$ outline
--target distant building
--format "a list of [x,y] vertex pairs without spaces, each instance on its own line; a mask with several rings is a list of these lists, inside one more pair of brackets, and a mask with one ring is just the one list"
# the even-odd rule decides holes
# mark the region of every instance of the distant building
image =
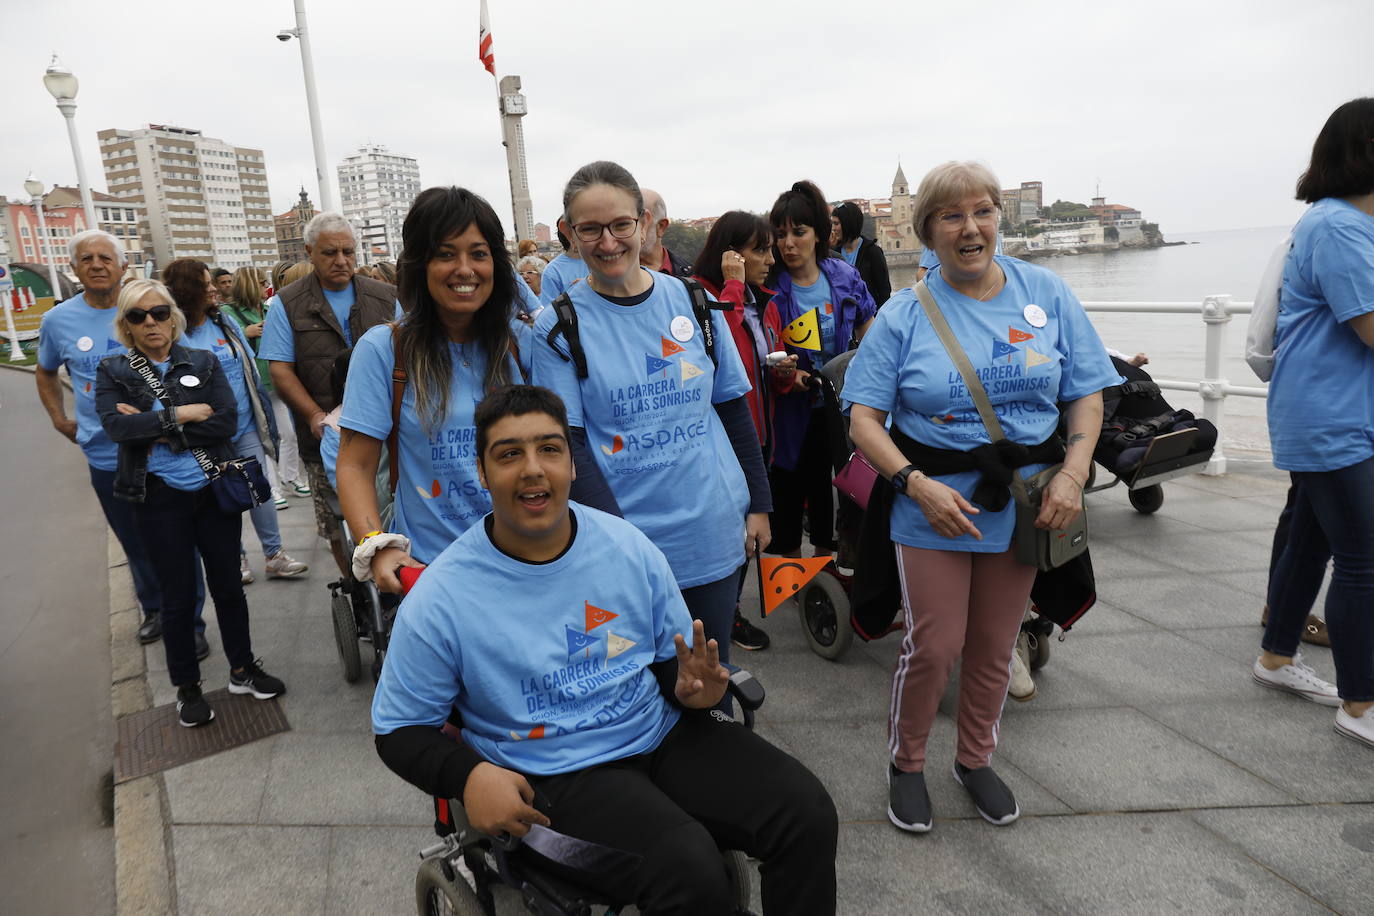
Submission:
[[1002,215],[1012,226],[1020,226],[1041,216],[1043,205],[1043,186],[1041,181],[1023,182],[1019,188],[1005,189],[1001,190],[1002,204]]
[[1107,204],[1104,197],[1094,197],[1089,208],[1105,226],[1131,225],[1138,226],[1142,218],[1141,212],[1133,208],[1118,204]]
[[[38,217],[32,205],[17,201],[8,202],[4,209],[4,233],[9,249],[6,259],[18,262],[46,265],[52,263],[65,273],[70,274],[68,247],[71,237],[89,228],[79,190],[68,187],[55,187],[43,197],[44,224],[47,230],[46,236],[40,236]],[[98,222],[97,228],[108,232],[120,239],[128,253],[128,262],[131,268],[142,267],[145,258],[137,227],[137,205],[98,191],[92,191]]]
[[551,243],[553,239],[551,227],[543,223],[536,223],[534,227],[534,240],[539,243],[544,244]]
[[305,226],[318,212],[309,199],[307,192],[302,188],[299,193],[299,202],[290,210],[274,217],[277,251],[279,259],[295,262],[306,259],[304,236]]
[[892,197],[887,201],[876,199],[870,202],[877,236],[877,242],[885,253],[920,251],[922,247],[916,235],[913,225],[913,213],[914,207],[906,177],[899,162],[892,184]]
[[337,170],[343,215],[358,226],[364,252],[358,257],[361,264],[377,259],[396,260],[402,246],[402,226],[407,213],[421,189],[417,159],[391,154],[385,145],[368,144],[361,147],[358,152],[346,158]]
[[242,266],[270,267],[277,257],[263,151],[204,136],[199,130],[154,124],[136,130],[108,129],[98,132],[101,158],[111,196],[137,207],[142,245],[161,266],[178,257],[196,257],[212,265],[233,269]]

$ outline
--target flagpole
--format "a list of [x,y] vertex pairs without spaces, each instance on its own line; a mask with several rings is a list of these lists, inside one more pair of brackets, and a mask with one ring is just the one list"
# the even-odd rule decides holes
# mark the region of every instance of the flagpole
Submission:
[[755,555],[756,563],[756,570],[758,582],[758,593],[760,617],[761,621],[766,620],[767,614],[766,606],[764,596],[764,578],[762,566],[762,552],[756,549]]

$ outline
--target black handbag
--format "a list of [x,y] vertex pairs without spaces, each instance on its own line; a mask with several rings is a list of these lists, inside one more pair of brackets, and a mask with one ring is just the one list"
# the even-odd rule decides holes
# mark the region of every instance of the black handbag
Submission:
[[[205,474],[219,507],[224,514],[237,515],[271,499],[271,490],[261,466],[255,456],[241,456],[216,465],[202,448],[192,447],[189,451]],[[162,381],[152,369],[146,357],[131,351],[125,355],[130,366],[138,374],[167,411],[174,411],[175,407]]]

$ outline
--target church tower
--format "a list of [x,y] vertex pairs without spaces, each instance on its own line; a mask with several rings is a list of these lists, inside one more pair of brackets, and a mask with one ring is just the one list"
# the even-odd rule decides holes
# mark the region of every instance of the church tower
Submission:
[[898,250],[909,250],[921,248],[912,225],[913,213],[913,205],[907,180],[899,159],[897,170],[892,183],[891,210],[891,227],[899,233],[898,239],[894,241],[893,247]]

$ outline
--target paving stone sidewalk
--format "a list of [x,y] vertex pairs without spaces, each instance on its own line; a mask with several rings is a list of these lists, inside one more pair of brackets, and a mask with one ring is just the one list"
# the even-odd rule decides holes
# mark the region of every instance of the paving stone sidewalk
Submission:
[[[840,912],[846,914],[969,913],[1374,913],[1374,752],[1333,733],[1331,710],[1254,686],[1247,671],[1257,649],[1270,537],[1285,495],[1286,477],[1257,465],[1222,478],[1192,477],[1166,484],[1166,504],[1153,517],[1136,514],[1119,488],[1089,497],[1101,602],[1063,643],[1054,642],[1033,702],[1007,704],[995,763],[1020,800],[1024,817],[1008,829],[983,823],[947,772],[954,754],[953,687],[945,698],[928,755],[936,828],[926,837],[899,833],[885,819],[885,722],[897,637],[855,646],[838,663],[817,658],[805,646],[794,605],[785,604],[764,623],[774,642],[767,652],[735,654],[769,690],[758,730],[811,766],[830,789],[840,813]],[[432,840],[430,803],[379,763],[368,727],[371,679],[345,684],[334,647],[325,583],[334,576],[328,550],[316,540],[308,501],[296,499],[279,515],[287,551],[312,565],[303,581],[266,581],[249,525],[245,535],[259,580],[248,587],[255,650],[290,686],[283,701],[292,731],[171,770],[129,791],[160,792],[173,905],[180,914],[343,914],[412,912],[417,850]],[[160,645],[145,652],[153,703],[173,701]],[[213,655],[203,666],[208,690],[228,678],[212,624]],[[1325,677],[1335,677],[1329,651],[1309,647],[1305,658]],[[743,606],[757,607],[752,580]]]

